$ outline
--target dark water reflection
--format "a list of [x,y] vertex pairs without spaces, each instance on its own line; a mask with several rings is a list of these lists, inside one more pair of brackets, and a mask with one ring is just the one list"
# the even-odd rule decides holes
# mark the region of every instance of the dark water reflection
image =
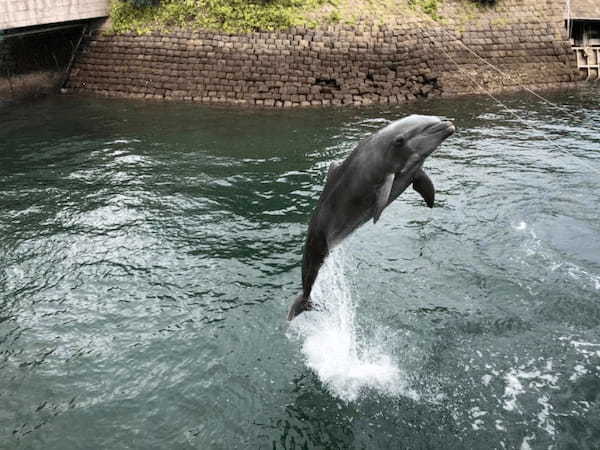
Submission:
[[[197,106],[60,98],[0,110],[0,448],[529,448],[600,448],[600,164],[597,89],[589,88],[550,96],[576,118],[521,94],[501,99],[535,128],[528,128],[487,98],[438,101],[390,109],[271,111],[212,109]],[[388,350],[420,398],[369,391],[347,404],[306,365],[297,341],[286,338],[285,310],[299,288],[301,248],[308,220],[330,161],[343,158],[362,137],[406,113],[437,114],[453,119],[459,130],[426,165],[438,190],[438,207],[428,211],[414,192],[407,193],[383,215],[377,226],[365,226],[344,245],[355,263],[354,294],[360,301],[357,319],[363,330],[388,329]]]

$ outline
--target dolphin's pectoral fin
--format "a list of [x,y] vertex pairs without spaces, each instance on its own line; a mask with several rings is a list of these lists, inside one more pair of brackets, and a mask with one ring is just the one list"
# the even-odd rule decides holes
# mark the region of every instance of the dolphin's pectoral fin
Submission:
[[396,174],[392,173],[387,175],[385,179],[383,184],[379,187],[376,198],[375,208],[373,214],[373,223],[376,223],[379,219],[383,210],[387,206],[394,180]]
[[433,184],[431,180],[427,174],[421,169],[417,171],[417,172],[413,181],[413,189],[420,194],[425,201],[428,207],[432,208],[434,204],[435,193],[435,189]]

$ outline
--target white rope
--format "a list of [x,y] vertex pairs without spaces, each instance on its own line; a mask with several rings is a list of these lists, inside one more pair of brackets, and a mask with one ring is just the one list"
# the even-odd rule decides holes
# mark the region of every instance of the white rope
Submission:
[[488,61],[476,52],[470,48],[459,39],[457,39],[453,36],[447,31],[442,28],[439,28],[444,32],[445,32],[454,39],[460,45],[466,50],[502,76],[507,78],[513,81],[523,89],[536,97],[546,103],[560,110],[572,118],[579,120],[580,118],[573,114],[565,108],[557,104],[552,102],[529,88],[513,78],[512,76],[506,73],[496,66]]
[[[496,97],[487,89],[475,80],[468,71],[464,70],[450,55],[443,47],[444,46],[438,44],[436,40],[432,39],[430,34],[430,39],[439,47],[444,54],[457,68],[460,72],[468,77],[474,85],[478,87],[483,92],[501,106],[511,115],[526,126],[536,131],[536,128],[529,123]],[[566,153],[580,161],[579,157],[573,153],[559,146],[548,138],[545,134],[542,134],[543,139],[550,145],[555,147],[560,152]],[[600,175],[600,171],[590,165],[585,166]]]

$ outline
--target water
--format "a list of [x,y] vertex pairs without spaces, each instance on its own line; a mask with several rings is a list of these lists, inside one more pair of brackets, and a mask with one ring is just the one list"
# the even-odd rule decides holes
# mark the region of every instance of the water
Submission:
[[[600,448],[600,137],[596,87],[550,96],[578,119],[521,94],[501,99],[535,128],[528,128],[488,98],[440,100],[394,108],[263,111],[57,97],[0,110],[0,447],[12,449],[149,448],[244,449],[367,448]],[[437,208],[427,209],[416,193],[407,191],[373,224],[364,225],[331,256],[314,290],[323,310],[302,315],[291,326],[284,320],[290,303],[299,292],[301,249],[308,221],[330,162],[346,156],[359,140],[392,120],[410,113],[435,114],[455,120],[458,130],[425,164],[437,189]]]

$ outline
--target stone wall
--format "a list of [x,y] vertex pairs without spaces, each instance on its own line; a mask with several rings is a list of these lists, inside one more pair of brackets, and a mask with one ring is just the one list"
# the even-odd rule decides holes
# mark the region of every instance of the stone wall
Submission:
[[[449,21],[443,26],[423,17],[386,25],[339,26],[316,30],[300,28],[282,32],[233,35],[213,32],[178,32],[140,36],[132,35],[95,35],[88,43],[72,71],[68,86],[69,91],[95,93],[109,96],[284,107],[290,106],[405,103],[423,97],[459,95],[488,91],[495,92],[519,88],[522,84],[532,88],[562,87],[571,84],[579,78],[570,47],[562,32],[558,4],[555,0],[546,0],[547,5],[527,0],[504,0],[497,8],[478,20],[463,23],[459,20]],[[470,51],[480,55],[509,76],[503,76]]]

